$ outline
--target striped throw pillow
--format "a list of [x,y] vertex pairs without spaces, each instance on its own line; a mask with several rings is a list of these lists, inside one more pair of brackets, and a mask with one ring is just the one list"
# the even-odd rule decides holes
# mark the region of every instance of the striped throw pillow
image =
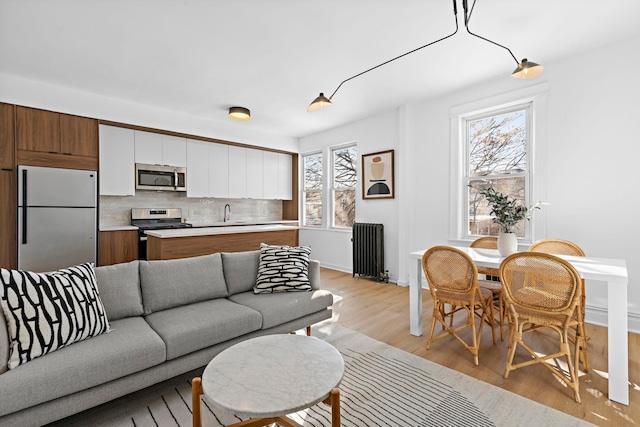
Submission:
[[254,294],[267,293],[305,291],[311,291],[311,285],[308,276],[309,258],[311,250],[309,246],[292,247],[286,246],[272,246],[262,243],[260,251],[260,259],[256,284],[254,287]]
[[0,303],[7,320],[10,344],[10,353],[8,368],[12,369],[31,360],[71,344],[110,331],[105,309],[100,299],[96,283],[93,263],[86,263],[51,273],[39,273],[17,270],[0,269]]

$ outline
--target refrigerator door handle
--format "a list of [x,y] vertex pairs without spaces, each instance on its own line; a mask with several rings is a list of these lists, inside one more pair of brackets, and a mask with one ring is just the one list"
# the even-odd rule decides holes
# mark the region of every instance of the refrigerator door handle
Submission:
[[27,170],[23,168],[22,173],[22,178],[23,182],[22,191],[22,202],[23,206],[22,211],[22,244],[27,244],[27,209],[28,205],[27,200]]

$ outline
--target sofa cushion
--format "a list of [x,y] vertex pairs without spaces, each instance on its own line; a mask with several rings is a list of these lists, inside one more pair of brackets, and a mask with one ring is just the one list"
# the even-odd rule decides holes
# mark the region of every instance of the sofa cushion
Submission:
[[270,246],[265,244],[261,244],[260,255],[260,260],[256,284],[253,289],[255,294],[264,293],[283,292],[308,291],[312,290],[308,275],[309,257],[311,250],[308,246],[293,247],[285,246]]
[[235,303],[223,298],[216,299],[160,311],[147,316],[146,320],[164,341],[167,348],[167,361],[178,357],[251,332],[260,329],[262,324],[261,314],[252,309]]
[[258,267],[260,260],[260,250],[255,251],[237,252],[228,253],[224,252],[221,254],[224,271],[225,281],[226,281],[229,295],[240,293],[252,290],[256,283],[256,279],[258,274]]
[[139,268],[139,262],[136,260],[131,262],[99,267],[95,267],[96,280],[102,301],[110,321],[133,316],[141,316],[144,312],[142,301],[142,296],[140,287]]
[[227,287],[223,273],[221,256],[218,252],[211,255],[179,259],[159,261],[140,261],[140,280],[145,314],[150,314],[157,311],[193,303],[227,296]]
[[0,416],[99,385],[162,363],[165,359],[165,346],[161,339],[141,317],[131,317],[111,322],[112,332],[95,337],[91,339],[73,344],[4,373],[0,377]]
[[247,292],[230,296],[229,299],[234,302],[251,308],[259,312],[262,316],[262,329],[270,328],[281,324],[325,309],[333,304],[333,294],[325,290],[316,290],[308,292],[300,292],[269,294],[255,294],[252,292]]
[[25,271],[0,269],[0,301],[7,323],[10,342],[10,352],[8,368],[12,369],[36,358],[66,346],[109,331],[109,324],[104,307],[98,293],[93,264],[86,263],[51,273],[37,273]]

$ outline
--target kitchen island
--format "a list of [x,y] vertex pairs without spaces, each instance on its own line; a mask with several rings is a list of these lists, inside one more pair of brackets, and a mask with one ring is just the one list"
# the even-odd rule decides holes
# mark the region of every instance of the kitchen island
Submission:
[[219,252],[236,252],[260,249],[260,242],[272,245],[279,245],[298,246],[298,226],[277,224],[268,224],[264,225],[245,225],[155,230],[147,231],[147,260],[163,260],[199,256]]

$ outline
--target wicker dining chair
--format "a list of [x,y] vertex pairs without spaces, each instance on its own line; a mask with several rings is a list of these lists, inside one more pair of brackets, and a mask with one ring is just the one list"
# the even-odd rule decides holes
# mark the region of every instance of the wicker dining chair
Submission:
[[[497,310],[497,319],[499,323],[500,339],[504,341],[503,328],[506,312],[504,308],[504,303],[502,295],[502,286],[499,280],[499,270],[496,268],[477,266],[478,273],[485,276],[485,280],[479,278],[478,283],[481,288],[489,289],[493,294],[493,299],[494,309]],[[493,236],[487,236],[478,238],[471,243],[470,247],[474,248],[493,249],[497,249],[497,237]]]
[[[426,346],[428,350],[433,342],[451,335],[457,339],[474,357],[475,366],[479,364],[478,355],[483,326],[485,321],[492,327],[492,334],[494,345],[496,341],[494,323],[493,306],[491,302],[493,295],[488,289],[481,289],[478,285],[476,266],[468,255],[455,248],[447,246],[435,246],[426,251],[422,258],[423,271],[428,282],[431,295],[433,299],[433,310],[429,334],[427,340]],[[453,317],[456,312],[466,312],[466,320],[464,324],[454,325]],[[471,344],[464,340],[458,333],[467,328],[471,329]],[[434,337],[434,330],[437,321],[441,324],[444,331],[438,335]],[[480,317],[479,327],[476,331],[476,316]],[[446,320],[451,320],[449,325]]]
[[[528,251],[548,253],[549,254],[577,256],[585,256],[585,252],[576,244],[569,241],[558,239],[544,239],[534,242],[528,249]],[[574,344],[578,335],[584,336],[583,345],[580,349],[580,358],[585,372],[589,371],[587,352],[587,347],[589,338],[586,334],[584,326],[586,307],[585,280],[581,279],[582,294],[581,303],[582,325],[581,330],[576,329],[574,333],[570,338]]]
[[[580,403],[578,370],[579,356],[579,346],[583,336],[578,336],[573,357],[570,349],[569,330],[581,322],[581,294],[580,275],[570,263],[553,255],[537,252],[521,252],[509,256],[501,263],[500,274],[506,306],[510,313],[509,319],[510,325],[509,348],[504,375],[505,380],[511,371],[537,363],[541,363],[572,389],[576,402]],[[543,355],[530,347],[522,340],[525,334],[539,328],[548,328],[558,333],[559,343],[559,352]],[[514,358],[518,345],[527,351],[532,358],[514,365]],[[566,357],[567,374],[559,367],[557,362],[553,365],[546,362],[564,356]]]

